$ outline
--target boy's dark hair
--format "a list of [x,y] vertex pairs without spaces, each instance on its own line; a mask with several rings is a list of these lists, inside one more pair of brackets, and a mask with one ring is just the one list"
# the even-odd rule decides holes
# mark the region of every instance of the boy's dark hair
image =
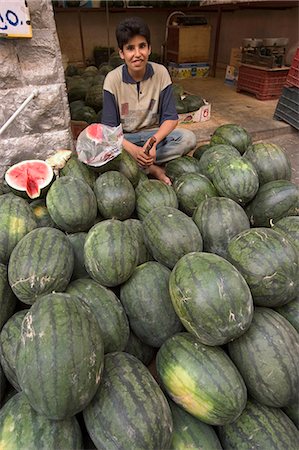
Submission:
[[143,36],[146,40],[148,45],[150,45],[150,31],[148,26],[141,17],[131,17],[126,19],[119,23],[116,29],[116,36],[118,47],[122,50],[124,45],[131,39],[135,36],[139,35]]

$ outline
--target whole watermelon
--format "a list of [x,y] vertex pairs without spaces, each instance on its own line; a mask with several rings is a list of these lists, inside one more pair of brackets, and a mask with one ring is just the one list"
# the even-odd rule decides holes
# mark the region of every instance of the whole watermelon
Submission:
[[84,248],[84,254],[85,266],[89,274],[94,280],[107,287],[111,287],[119,285],[126,281],[132,274],[138,262],[138,247],[135,239],[130,232],[126,224],[116,219],[109,219],[101,222],[93,226],[88,233]]
[[9,284],[8,279],[8,273],[6,265],[0,263],[0,309],[1,313],[0,318],[0,331],[6,322],[13,314],[17,303],[17,299],[14,294]]
[[242,127],[236,124],[226,124],[218,127],[214,132],[212,136],[210,141],[210,145],[219,144],[231,145],[237,149],[241,155],[252,145],[252,140],[250,134]]
[[291,242],[272,229],[261,227],[243,231],[232,238],[227,247],[227,258],[243,275],[250,288],[255,305],[261,306],[276,307],[287,303],[296,297],[298,290],[298,254]]
[[170,409],[164,394],[146,367],[135,356],[122,352],[114,352],[105,356],[103,379],[96,394],[83,413],[85,424],[89,434],[97,448],[138,450],[142,449],[153,450],[169,448],[172,429],[172,419]]
[[207,345],[221,345],[239,337],[249,328],[253,314],[253,303],[251,293],[241,273],[236,270],[234,266],[223,258],[215,254],[200,252],[192,252],[182,257],[174,267],[170,276],[169,285],[170,296],[175,310],[185,328],[201,342]]
[[17,351],[16,368],[17,378],[21,388],[26,395],[32,407],[39,413],[51,419],[60,420],[73,416],[85,408],[90,402],[97,390],[100,383],[104,359],[104,347],[99,326],[97,321],[87,304],[76,297],[63,293],[53,293],[42,297],[36,301],[24,318],[22,325],[21,338]]

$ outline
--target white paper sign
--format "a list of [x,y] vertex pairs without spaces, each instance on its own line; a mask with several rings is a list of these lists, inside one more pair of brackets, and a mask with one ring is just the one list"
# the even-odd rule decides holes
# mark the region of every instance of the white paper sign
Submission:
[[26,0],[0,0],[0,38],[32,38],[32,30],[30,18],[29,11]]

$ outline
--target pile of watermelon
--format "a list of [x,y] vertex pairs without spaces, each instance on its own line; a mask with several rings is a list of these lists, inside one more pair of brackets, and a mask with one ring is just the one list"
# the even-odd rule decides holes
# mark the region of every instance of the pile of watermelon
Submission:
[[209,144],[197,148],[192,156],[181,157],[166,164],[166,172],[173,182],[171,186],[147,177],[126,151],[96,171],[72,155],[56,178],[47,162],[32,161],[14,166],[9,170],[0,191],[0,395],[0,448],[11,449],[152,449],[298,449],[299,324],[298,295],[298,257],[299,247],[298,186],[291,182],[291,165],[283,149],[271,143],[253,143],[247,131],[238,125],[228,124],[216,129]]

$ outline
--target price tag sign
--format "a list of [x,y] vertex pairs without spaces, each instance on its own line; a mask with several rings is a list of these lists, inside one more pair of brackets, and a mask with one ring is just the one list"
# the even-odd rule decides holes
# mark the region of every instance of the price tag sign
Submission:
[[26,0],[0,0],[0,38],[32,38],[32,30],[29,11]]

